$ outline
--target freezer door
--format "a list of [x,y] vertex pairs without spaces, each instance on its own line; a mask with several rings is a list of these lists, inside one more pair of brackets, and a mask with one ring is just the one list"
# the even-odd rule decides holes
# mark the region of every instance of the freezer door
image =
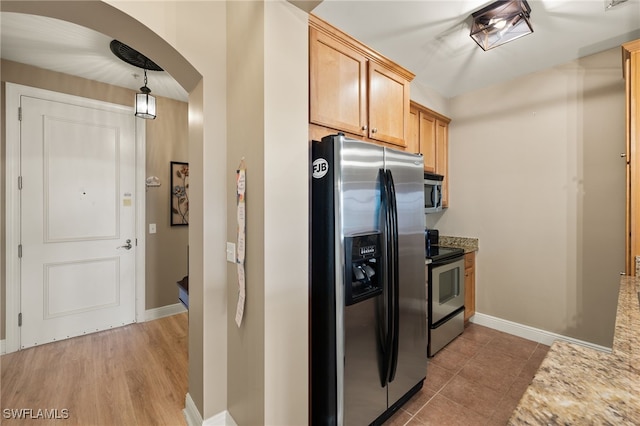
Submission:
[[424,233],[425,223],[424,210],[423,165],[421,157],[407,153],[385,148],[385,167],[392,172],[395,187],[398,218],[399,274],[399,308],[398,353],[395,377],[388,387],[390,407],[421,381],[425,379],[427,364],[427,320],[426,307]]
[[335,151],[340,166],[336,171],[339,175],[336,180],[336,197],[338,201],[336,208],[336,213],[339,222],[335,225],[342,229],[342,236],[381,231],[380,206],[380,183],[379,174],[383,166],[383,148],[375,145],[338,136],[337,138],[340,143],[341,148]]
[[[336,278],[336,294],[341,304],[338,310],[337,325],[343,324],[343,340],[337,344],[337,360],[344,359],[344,370],[342,376],[338,367],[338,389],[343,389],[343,425],[354,425],[369,424],[387,409],[387,390],[381,385],[380,333],[386,333],[384,314],[385,310],[384,301],[386,297],[385,257],[380,258],[383,264],[380,270],[383,293],[354,304],[345,307],[345,282],[354,272],[350,270],[345,270],[346,248],[344,244],[347,238],[357,235],[383,232],[380,214],[380,171],[383,167],[383,148],[375,145],[353,140],[337,137],[340,149],[336,150],[336,161],[339,165],[336,189],[336,227],[341,234],[335,238],[339,246],[336,250],[340,257],[336,258],[337,270],[341,276]],[[345,316],[340,318],[340,312]],[[340,390],[338,394],[340,405]]]
[[381,415],[387,408],[387,389],[381,385],[381,351],[378,333],[378,321],[379,316],[377,312],[383,302],[383,296],[380,295],[349,306],[345,307],[345,338],[344,383],[345,387],[344,402],[344,425],[368,425]]

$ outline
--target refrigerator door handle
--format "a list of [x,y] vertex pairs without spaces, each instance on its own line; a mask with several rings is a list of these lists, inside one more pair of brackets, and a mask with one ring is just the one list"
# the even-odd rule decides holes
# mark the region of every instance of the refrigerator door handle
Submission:
[[398,219],[397,204],[394,181],[391,171],[387,169],[387,183],[389,188],[390,198],[389,204],[391,212],[391,224],[392,254],[393,274],[390,288],[392,296],[391,298],[393,313],[391,318],[392,342],[390,365],[390,369],[388,381],[391,382],[394,380],[397,367],[399,343],[399,252],[398,229]]
[[386,255],[387,262],[386,267],[386,290],[385,311],[383,315],[385,316],[384,329],[381,337],[382,349],[382,371],[381,384],[384,388],[388,384],[388,380],[391,366],[392,348],[393,341],[392,324],[393,309],[392,298],[392,278],[393,274],[392,255],[392,250],[393,242],[391,232],[391,195],[389,191],[388,177],[386,171],[382,169],[380,170],[381,186],[382,190],[381,195],[382,200],[381,205],[384,210],[384,228]]

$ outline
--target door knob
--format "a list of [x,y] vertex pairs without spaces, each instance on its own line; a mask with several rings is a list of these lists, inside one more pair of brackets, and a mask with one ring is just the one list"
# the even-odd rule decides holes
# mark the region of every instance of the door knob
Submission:
[[126,241],[126,245],[125,245],[118,247],[118,249],[123,248],[127,249],[125,250],[130,250],[132,248],[131,239],[127,239]]

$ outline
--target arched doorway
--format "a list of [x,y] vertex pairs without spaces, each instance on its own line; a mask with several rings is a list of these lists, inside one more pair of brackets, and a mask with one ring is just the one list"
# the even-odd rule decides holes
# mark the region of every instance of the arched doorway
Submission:
[[[2,11],[46,16],[71,22],[94,30],[118,39],[154,58],[159,63],[176,79],[189,94],[189,135],[190,155],[201,160],[191,165],[191,173],[192,195],[196,196],[200,193],[200,201],[193,202],[191,208],[192,214],[189,232],[200,236],[191,244],[190,263],[195,266],[190,268],[191,275],[190,332],[189,340],[190,350],[189,392],[199,411],[204,412],[204,405],[203,389],[208,380],[204,376],[203,346],[206,346],[204,332],[202,285],[203,267],[203,248],[202,179],[204,138],[203,133],[203,104],[204,92],[202,75],[171,45],[156,33],[126,13],[102,1],[72,2],[37,2],[3,1],[0,6]],[[225,325],[219,327],[209,328],[208,335],[218,343],[227,341],[224,335]],[[210,375],[215,375],[224,370],[225,362],[219,362],[214,369],[208,369]],[[210,197],[224,197],[224,185],[220,184],[221,190],[210,191]],[[220,405],[224,409],[224,388]],[[224,118],[221,118],[218,127],[224,127]],[[225,101],[223,94],[220,103],[223,107]],[[224,165],[224,154],[219,161]],[[219,309],[224,316],[224,306]],[[223,268],[219,268],[221,274],[225,274]],[[223,73],[220,81],[225,82]],[[137,7],[133,4],[123,6]],[[220,109],[219,104],[213,109]],[[220,248],[220,259],[223,252]]]

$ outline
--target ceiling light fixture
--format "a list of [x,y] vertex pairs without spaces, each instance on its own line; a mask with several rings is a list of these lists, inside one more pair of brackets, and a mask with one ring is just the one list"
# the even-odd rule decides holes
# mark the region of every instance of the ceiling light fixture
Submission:
[[607,11],[628,1],[626,0],[605,0],[605,11]]
[[135,116],[146,119],[156,119],[156,98],[150,94],[151,90],[147,86],[147,70],[156,71],[163,71],[163,69],[144,55],[121,42],[117,40],[113,40],[110,44],[111,51],[120,59],[127,63],[143,69],[144,71],[144,86],[140,88],[140,92],[135,95]]
[[144,86],[140,88],[140,92],[136,94],[135,103],[135,116],[146,119],[156,119],[156,100],[154,96],[150,95],[151,91],[147,86],[147,74],[145,68],[144,73]]
[[472,14],[472,20],[470,36],[485,51],[489,50],[503,44],[534,32],[529,20],[531,9],[526,0],[499,0]]

